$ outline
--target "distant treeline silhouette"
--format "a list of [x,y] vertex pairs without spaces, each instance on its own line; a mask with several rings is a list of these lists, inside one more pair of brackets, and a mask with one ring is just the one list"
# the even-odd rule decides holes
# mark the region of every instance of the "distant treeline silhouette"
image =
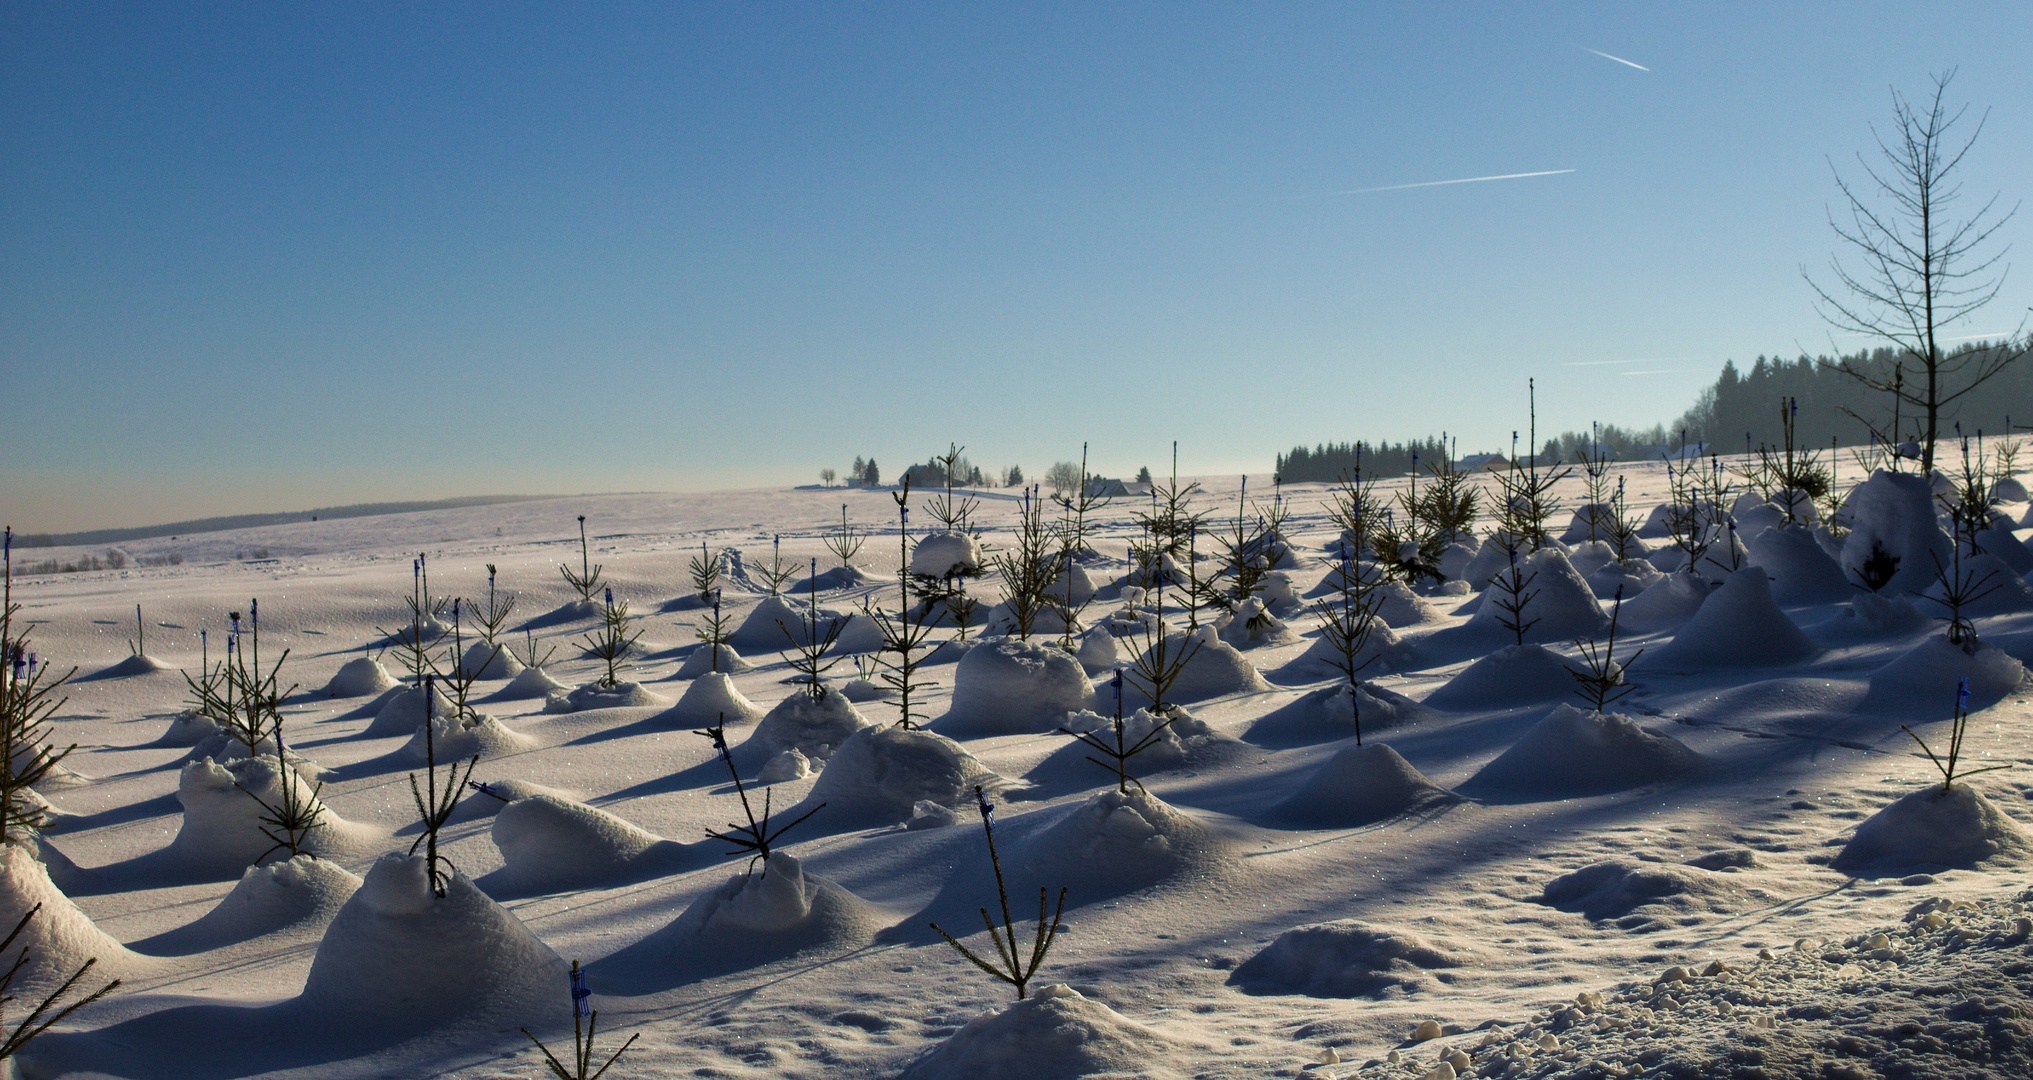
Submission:
[[[1836,366],[1845,360],[1890,383],[1902,354],[1890,348],[1838,357],[1758,357],[1747,371],[1727,360],[1718,378],[1675,423],[1627,429],[1606,423],[1593,431],[1566,432],[1545,442],[1541,460],[1577,461],[1593,441],[1618,460],[1631,460],[1687,445],[1708,444],[1718,453],[1742,453],[1761,445],[1776,447],[1783,441],[1780,418],[1781,400],[1798,401],[1796,445],[1827,447],[1833,437],[1846,447],[1870,442],[1870,426],[1890,435],[1893,421],[1893,398],[1846,375]],[[1359,447],[1363,474],[1389,477],[1409,473],[1416,450],[1422,473],[1440,457],[1442,440],[1431,436],[1399,443],[1361,441],[1296,447],[1275,459],[1282,480],[1332,482],[1356,468]],[[1943,438],[1954,437],[1949,420],[1959,421],[1965,434],[2002,435],[2009,421],[2018,432],[2033,427],[2033,362],[2014,363],[1979,390],[1959,400],[1944,416]],[[2012,348],[2011,343],[1971,342],[1952,351],[1949,362],[1981,359],[1974,355]],[[1900,410],[1905,437],[1915,437],[1918,411],[1909,405]],[[1904,370],[1909,384],[1922,377],[1918,363],[1909,359]],[[1945,391],[1960,389],[1951,381]]]

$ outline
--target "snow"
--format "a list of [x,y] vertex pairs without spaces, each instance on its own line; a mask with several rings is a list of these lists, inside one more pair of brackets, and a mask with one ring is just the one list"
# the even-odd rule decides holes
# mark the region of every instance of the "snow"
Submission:
[[987,640],[971,649],[958,661],[953,676],[952,707],[934,726],[949,734],[973,736],[1051,731],[1062,721],[1064,714],[1086,705],[1091,689],[1080,662],[1055,644],[1004,639]]
[[1236,968],[1228,981],[1242,987],[1319,997],[1348,998],[1414,993],[1431,986],[1436,979],[1453,982],[1453,971],[1474,960],[1473,952],[1457,946],[1443,950],[1419,935],[1372,926],[1357,920],[1347,919],[1296,927],[1283,933],[1268,947]]
[[1807,660],[1819,650],[1773,599],[1771,580],[1760,567],[1747,567],[1731,575],[1708,598],[1667,644],[1648,652],[1636,662],[1645,670],[1781,666]]
[[2033,848],[2033,841],[2021,827],[1982,794],[1965,782],[1946,789],[1935,783],[1904,796],[1861,822],[1830,864],[1835,869],[1867,876],[1896,876],[1916,871],[1973,868],[1990,861],[2021,861]]
[[1585,712],[1570,705],[1560,705],[1519,737],[1517,741],[1462,786],[1464,793],[1492,800],[1512,798],[1530,800],[1601,793],[1683,776],[1702,767],[1701,755],[1671,736],[1643,728],[1626,715]]
[[1950,561],[1951,547],[1949,538],[1937,524],[1932,486],[1925,477],[1910,473],[1894,473],[1881,470],[1851,492],[1845,507],[1852,523],[1839,560],[1846,575],[1853,581],[1862,580],[1864,563],[1877,551],[1897,559],[1895,575],[1881,591],[1902,592],[1922,590],[1932,582],[1936,557],[1945,565]]
[[1183,1046],[1056,982],[1037,989],[1033,995],[997,1013],[978,1016],[944,1042],[907,1066],[898,1080],[1056,1080],[1092,1076],[1134,1076],[1159,1080],[1187,1075],[1170,1065],[1183,1059]]
[[1276,805],[1273,812],[1285,820],[1312,827],[1350,827],[1368,825],[1449,800],[1451,795],[1430,781],[1387,744],[1376,742],[1344,747],[1309,776],[1291,796]]
[[754,666],[739,654],[733,646],[724,643],[711,645],[702,645],[689,654],[672,678],[680,680],[689,680],[717,672],[732,675],[749,670]]
[[[812,703],[770,644],[747,670],[677,677],[700,647],[635,655],[625,676],[679,704],[543,712],[546,695],[602,674],[575,644],[597,610],[511,632],[556,653],[548,671],[480,682],[474,702],[522,743],[483,759],[475,778],[510,801],[470,790],[438,841],[455,874],[443,900],[426,895],[408,786],[423,702],[414,689],[379,685],[366,658],[410,590],[409,563],[424,546],[448,590],[483,582],[488,562],[535,613],[577,604],[555,574],[587,512],[617,597],[687,593],[681,556],[700,544],[811,559],[841,511],[837,489],[580,497],[133,542],[127,570],[15,579],[43,657],[93,673],[125,660],[134,602],[148,605],[150,656],[195,672],[198,631],[261,596],[264,658],[282,653],[291,767],[318,778],[336,829],[290,860],[251,828],[261,811],[229,778],[265,787],[282,769],[181,714],[189,692],[174,672],[72,682],[51,734],[75,774],[42,787],[53,813],[36,846],[6,848],[15,911],[32,895],[61,936],[34,949],[128,981],[23,1052],[25,1075],[320,1078],[536,1076],[542,1069],[521,1025],[552,1042],[570,1018],[561,959],[583,960],[607,1047],[644,1033],[616,1071],[757,1080],[884,1080],[949,1059],[971,1073],[1049,1076],[1057,1031],[1141,1029],[1115,1074],[1204,1078],[1498,1076],[1698,1076],[1718,1061],[1785,1075],[1969,1076],[1979,1068],[2016,1076],[2033,1056],[2010,1010],[2032,1007],[2027,848],[2033,609],[1975,614],[1976,646],[1947,643],[1937,608],[1896,585],[1868,595],[1827,576],[1845,550],[1821,529],[1739,529],[1753,565],[1710,593],[1678,574],[1680,613],[1654,623],[1636,617],[1650,562],[1612,563],[1586,542],[1563,555],[1607,616],[1612,580],[1626,584],[1618,657],[1647,650],[1609,718],[1574,708],[1575,633],[1516,648],[1464,582],[1389,593],[1419,605],[1418,620],[1379,633],[1358,688],[1322,662],[1318,618],[1289,598],[1315,592],[1339,559],[1297,559],[1266,599],[1293,638],[1248,635],[1210,608],[1199,614],[1233,680],[1189,706],[1131,765],[1130,795],[1057,725],[1113,737],[1107,678],[1127,654],[1089,612],[1072,660],[1103,689],[1068,710],[1013,682],[987,707],[1030,720],[974,731],[901,732],[887,704],[860,716],[843,687]],[[978,909],[1002,915],[971,783],[987,786],[1013,918],[1027,941],[1039,888],[1068,888],[1066,923],[1030,990],[1063,981],[1094,1009],[1023,1028],[1023,1052],[969,1036],[1010,1013],[1011,992],[952,952],[925,924],[933,919],[989,952]],[[768,870],[702,834],[745,819],[702,729],[724,711],[749,797],[782,825],[799,806],[829,805],[777,840]],[[952,714],[998,646],[938,625],[912,701],[930,718]],[[1960,805],[1900,725],[1943,747],[1958,678],[1972,681],[1966,765],[2019,764],[1959,781],[1990,806]],[[1309,554],[1336,536],[1322,485],[1285,485],[1286,536]],[[896,603],[894,535],[865,552],[870,581],[819,597],[841,611]],[[1096,516],[1087,582],[1117,579],[1137,529],[1125,505]],[[1617,465],[1638,516],[1667,496],[1661,466]],[[1017,502],[981,492],[982,546],[1005,550]],[[1652,663],[1712,621],[1705,647],[1734,646],[1731,659]],[[647,616],[651,638],[690,641],[697,609]],[[724,600],[732,627],[769,601],[732,579]],[[888,491],[855,492],[857,520],[895,519]],[[1179,589],[1166,589],[1161,616],[1175,634],[1187,624]],[[1232,477],[1204,479],[1208,507],[1234,506]],[[993,573],[969,583],[985,612],[1003,598]],[[270,564],[228,560],[235,544],[286,553]],[[1948,552],[1931,504],[1913,533]],[[199,746],[188,803],[180,802],[187,746]],[[1128,704],[1132,741],[1160,722]],[[1133,618],[1156,622],[1159,596],[1144,595]],[[1981,539],[2012,567],[1996,528]]]
[[355,697],[381,693],[397,685],[396,681],[375,658],[363,656],[349,661],[342,665],[320,692],[324,697]]

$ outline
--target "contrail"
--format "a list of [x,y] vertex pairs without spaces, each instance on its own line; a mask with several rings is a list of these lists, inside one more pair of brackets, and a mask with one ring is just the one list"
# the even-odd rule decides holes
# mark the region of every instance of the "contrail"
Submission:
[[1643,71],[1649,72],[1652,70],[1644,66],[1607,53],[1583,46],[1584,50],[1600,57]]
[[1392,185],[1328,192],[1306,197],[1318,198],[1419,188],[1511,179],[1536,177],[1572,173],[1578,170],[1564,169],[1496,175]]

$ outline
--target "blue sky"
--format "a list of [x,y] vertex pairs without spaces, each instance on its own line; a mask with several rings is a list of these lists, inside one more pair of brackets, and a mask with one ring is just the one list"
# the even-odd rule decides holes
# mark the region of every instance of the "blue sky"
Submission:
[[[272,5],[11,5],[0,14],[0,457],[0,516],[22,531],[53,531],[372,500],[488,493],[690,489],[802,482],[870,453],[890,471],[960,441],[978,464],[1041,470],[1090,442],[1099,472],[1162,466],[1177,437],[1183,472],[1262,472],[1292,444],[1457,431],[1464,450],[1505,446],[1537,377],[1542,431],[1672,420],[1729,358],[1835,347],[1799,274],[1829,257],[1830,158],[1851,175],[1896,87],[1919,93],[1931,72],[1960,65],[1952,96],[1991,114],[1964,176],[1969,198],[2033,194],[2033,12],[2020,4],[1598,5]],[[1969,333],[2014,330],[2033,297],[2028,268]],[[1557,175],[1347,194],[1358,189],[1554,169]],[[2020,217],[1999,238],[2025,239],[2033,217]]]

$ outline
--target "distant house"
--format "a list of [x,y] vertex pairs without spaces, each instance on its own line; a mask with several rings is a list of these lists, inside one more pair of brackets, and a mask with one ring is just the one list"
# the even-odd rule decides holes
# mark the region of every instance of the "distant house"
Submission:
[[1094,476],[1089,476],[1087,484],[1087,494],[1089,498],[1115,498],[1147,495],[1150,491],[1150,484],[1138,482],[1126,482],[1119,479]]
[[1500,471],[1509,467],[1510,461],[1500,453],[1484,453],[1463,456],[1455,464],[1456,469],[1463,472],[1486,471]]

